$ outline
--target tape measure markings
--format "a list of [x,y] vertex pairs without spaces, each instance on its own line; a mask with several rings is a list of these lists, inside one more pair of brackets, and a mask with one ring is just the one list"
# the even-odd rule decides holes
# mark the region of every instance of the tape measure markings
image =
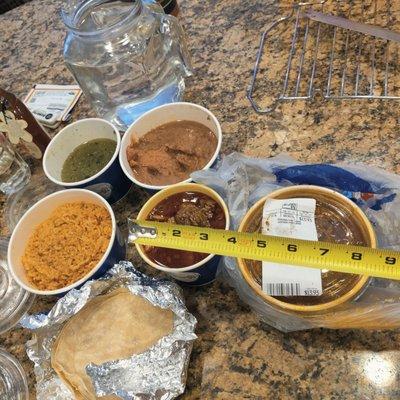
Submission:
[[[268,236],[257,233],[248,233],[190,226],[186,226],[150,221],[130,221],[130,241],[139,244],[206,253],[263,261],[268,261],[293,265],[298,265],[320,269],[328,269],[333,271],[365,275],[393,279],[400,279],[400,268],[397,267],[400,260],[400,252],[386,249],[375,249],[359,246],[301,240],[272,236]],[[149,235],[149,228],[153,228],[153,234]]]

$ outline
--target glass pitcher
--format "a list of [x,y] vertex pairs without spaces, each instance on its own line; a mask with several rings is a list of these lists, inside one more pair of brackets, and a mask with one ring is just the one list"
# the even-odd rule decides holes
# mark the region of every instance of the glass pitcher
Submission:
[[185,87],[184,78],[191,75],[191,66],[183,31],[176,17],[164,14],[161,7],[154,1],[134,0],[67,0],[61,12],[63,20],[68,29],[64,45],[64,60],[98,115],[110,121],[123,131],[144,112],[159,105],[181,100]]

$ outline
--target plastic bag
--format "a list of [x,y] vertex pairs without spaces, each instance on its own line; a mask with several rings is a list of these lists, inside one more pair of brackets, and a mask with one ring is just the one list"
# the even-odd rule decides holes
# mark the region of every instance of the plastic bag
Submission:
[[[237,153],[232,153],[219,162],[215,169],[199,171],[191,175],[194,181],[212,187],[225,199],[230,211],[233,229],[237,229],[242,219],[248,210],[258,199],[282,187],[305,184],[322,186],[336,190],[352,200],[363,210],[373,225],[378,241],[378,247],[400,250],[400,177],[386,172],[380,169],[361,164],[355,165],[302,164],[287,156],[280,156],[268,159],[259,159],[249,158]],[[276,308],[267,303],[253,291],[241,275],[236,259],[225,257],[219,272],[237,291],[241,299],[246,303],[268,324],[285,332],[321,327],[336,329],[345,328],[358,329],[390,329],[400,327],[400,282],[375,278],[371,278],[367,287],[362,295],[329,312],[319,315],[305,315]]]

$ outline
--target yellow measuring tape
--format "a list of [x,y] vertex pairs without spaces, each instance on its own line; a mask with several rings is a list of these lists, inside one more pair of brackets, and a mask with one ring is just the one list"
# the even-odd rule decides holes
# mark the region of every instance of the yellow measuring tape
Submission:
[[247,259],[266,261],[284,264],[304,266],[319,269],[326,269],[339,272],[350,273],[400,280],[400,252],[383,249],[375,249],[358,246],[301,240],[257,234],[198,227],[177,225],[150,221],[132,221],[130,223],[130,230],[129,241],[137,244],[208,253]]

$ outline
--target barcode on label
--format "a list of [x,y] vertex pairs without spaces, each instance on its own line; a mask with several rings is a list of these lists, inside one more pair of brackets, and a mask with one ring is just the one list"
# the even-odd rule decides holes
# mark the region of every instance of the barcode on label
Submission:
[[50,103],[49,105],[48,103],[47,109],[54,110],[64,110],[66,106],[66,104],[56,103]]
[[264,290],[268,295],[275,296],[300,296],[302,295],[300,283],[268,283],[264,284]]

